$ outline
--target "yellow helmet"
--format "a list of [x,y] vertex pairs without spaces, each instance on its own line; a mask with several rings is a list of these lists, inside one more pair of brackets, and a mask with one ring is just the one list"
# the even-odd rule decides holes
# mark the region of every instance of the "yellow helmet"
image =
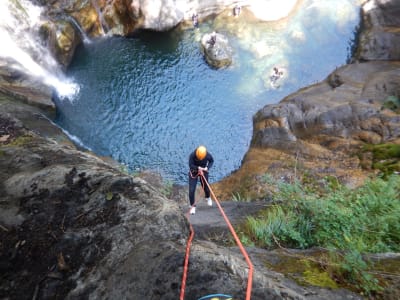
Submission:
[[202,160],[206,157],[207,153],[207,151],[206,147],[202,146],[199,146],[196,150],[196,156],[198,160]]

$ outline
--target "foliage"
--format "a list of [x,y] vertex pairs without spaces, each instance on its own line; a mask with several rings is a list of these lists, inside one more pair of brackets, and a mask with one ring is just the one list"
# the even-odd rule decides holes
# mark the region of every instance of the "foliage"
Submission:
[[396,112],[400,112],[400,100],[398,97],[394,96],[388,96],[385,100],[383,104],[383,108],[389,109],[394,111]]
[[168,198],[169,197],[171,196],[173,189],[173,182],[169,180],[168,180],[164,182],[163,185],[161,192],[164,196]]
[[368,263],[362,258],[361,253],[400,252],[400,176],[392,175],[385,180],[380,177],[366,182],[363,186],[353,191],[336,183],[332,185],[330,180],[326,181],[324,193],[316,193],[296,182],[293,184],[279,183],[279,191],[274,197],[282,202],[271,207],[261,216],[248,218],[245,232],[250,235],[249,239],[264,247],[271,247],[275,244],[280,246],[300,248],[321,247],[331,249],[333,253],[340,251],[346,254],[339,256],[332,256],[332,264],[338,266],[332,271],[337,278],[350,282],[359,289],[367,293],[379,290],[378,281],[368,273]]
[[363,153],[370,152],[372,155],[372,168],[381,171],[384,176],[390,175],[395,172],[400,172],[400,144],[395,144],[387,143],[385,144],[369,145],[365,145],[362,151]]
[[249,202],[252,200],[248,197],[244,197],[238,192],[236,192],[232,194],[232,200],[236,202]]

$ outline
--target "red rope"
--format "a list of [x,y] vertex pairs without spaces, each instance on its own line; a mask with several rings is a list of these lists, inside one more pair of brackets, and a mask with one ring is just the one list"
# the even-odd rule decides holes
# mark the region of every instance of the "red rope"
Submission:
[[[190,254],[190,249],[191,245],[194,235],[194,231],[192,226],[190,222],[189,223],[190,229],[190,233],[187,244],[186,249],[185,257],[183,274],[182,279],[180,295],[180,300],[184,300],[184,296],[185,292],[186,282],[188,267],[189,258]],[[189,218],[187,216],[187,218],[189,222]]]
[[[250,300],[251,298],[252,283],[254,267],[247,253],[230,222],[218,200],[212,190],[209,184],[203,175],[203,171],[199,170],[198,174],[204,182],[208,187],[212,196],[216,203],[235,240],[235,241],[244,257],[249,268],[246,295],[246,300]],[[190,227],[190,235],[187,244],[185,257],[184,270],[183,274],[181,287],[180,300],[184,300],[184,294],[185,290],[189,258],[190,248],[194,234],[194,231],[192,226],[189,221]]]

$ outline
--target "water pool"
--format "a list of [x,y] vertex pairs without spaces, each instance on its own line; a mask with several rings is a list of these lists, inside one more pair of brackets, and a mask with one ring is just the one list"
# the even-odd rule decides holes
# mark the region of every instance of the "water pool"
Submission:
[[[178,28],[167,33],[144,32],[133,38],[111,37],[98,39],[83,45],[78,49],[67,75],[80,85],[80,93],[73,99],[56,101],[58,112],[56,122],[85,146],[99,155],[110,156],[125,165],[131,171],[150,169],[159,173],[166,179],[181,184],[186,184],[188,154],[199,144],[204,144],[215,157],[215,165],[210,177],[211,181],[219,180],[240,167],[242,158],[248,149],[252,133],[252,115],[267,104],[276,103],[289,94],[300,88],[322,80],[337,67],[346,63],[359,19],[359,6],[356,1],[346,0],[330,1],[304,0],[298,9],[285,20],[278,22],[260,22],[242,15],[233,20],[228,19],[233,17],[222,15],[201,24],[199,28]],[[233,65],[227,68],[218,70],[210,68],[203,58],[199,42],[202,35],[214,30],[226,34],[234,49]],[[284,69],[284,78],[277,86],[271,85],[270,76],[274,66]]]

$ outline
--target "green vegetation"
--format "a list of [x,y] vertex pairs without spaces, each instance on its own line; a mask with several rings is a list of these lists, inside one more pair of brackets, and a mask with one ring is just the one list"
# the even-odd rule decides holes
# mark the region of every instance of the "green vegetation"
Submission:
[[372,164],[371,166],[373,169],[380,170],[384,176],[388,176],[394,172],[400,172],[400,144],[395,144],[388,143],[384,144],[370,145],[365,145],[362,150],[362,153],[372,153]]
[[[277,183],[278,191],[275,195],[276,204],[267,209],[260,217],[249,217],[242,233],[244,243],[253,243],[259,246],[269,248],[278,246],[283,247],[304,249],[314,247],[321,247],[330,251],[329,261],[321,265],[321,270],[343,285],[349,285],[361,292],[368,294],[381,290],[378,280],[369,272],[371,265],[362,255],[368,253],[391,252],[400,252],[400,175],[390,175],[386,179],[378,178],[368,181],[361,187],[355,190],[350,190],[331,178],[325,180],[323,188],[319,182],[318,193],[314,188],[310,188],[297,182],[293,184]],[[314,278],[315,271],[307,274],[312,277],[309,282]]]
[[164,196],[168,198],[172,195],[173,189],[173,182],[169,180],[165,181],[164,180],[163,185],[161,191],[161,192]]
[[106,195],[106,200],[108,201],[112,200],[114,195],[113,194],[112,192],[107,192]]
[[250,202],[253,200],[248,197],[243,197],[240,193],[236,192],[237,193],[233,193],[232,198],[233,201],[238,202]]
[[23,135],[19,136],[13,140],[13,141],[8,144],[8,146],[22,146],[28,144],[33,141],[33,137],[31,135],[25,134],[27,135]]
[[394,96],[388,96],[383,103],[383,108],[389,109],[394,111],[395,112],[400,113],[400,100],[398,97]]

